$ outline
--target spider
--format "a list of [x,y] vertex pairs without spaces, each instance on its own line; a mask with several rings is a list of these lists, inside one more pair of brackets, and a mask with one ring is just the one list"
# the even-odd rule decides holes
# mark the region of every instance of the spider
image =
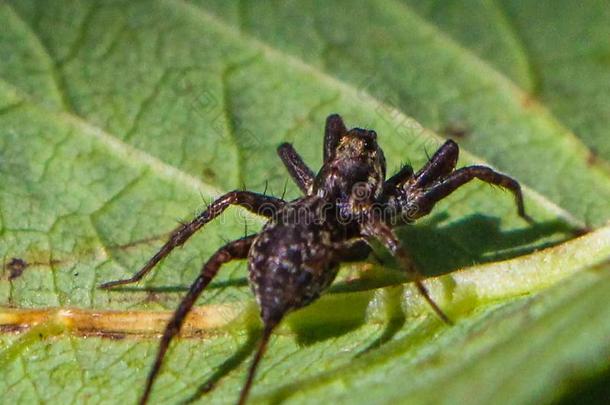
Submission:
[[276,150],[289,173],[305,196],[289,201],[249,191],[235,190],[222,195],[192,220],[175,229],[168,240],[152,258],[132,278],[106,282],[99,287],[106,289],[139,281],[160,261],[175,248],[183,244],[196,232],[231,205],[237,205],[269,219],[260,232],[232,241],[217,250],[205,264],[165,328],[154,363],[148,375],[144,392],[139,403],[146,404],[171,341],[178,333],[187,315],[202,292],[224,264],[237,259],[247,259],[250,284],[259,306],[263,327],[261,338],[239,397],[238,405],[245,403],[257,369],[273,331],[287,313],[312,303],[334,280],[341,262],[364,260],[371,252],[370,241],[377,240],[391,252],[435,313],[446,323],[451,324],[450,320],[431,298],[410,256],[393,231],[393,227],[409,223],[429,213],[437,202],[474,178],[510,190],[514,195],[519,215],[530,223],[532,219],[526,215],[520,186],[517,181],[486,166],[471,166],[455,169],[459,152],[459,146],[452,140],[446,141],[417,173],[407,164],[387,180],[384,154],[378,145],[375,131],[356,128],[348,130],[339,114],[332,114],[326,120],[323,151],[323,165],[317,175],[307,166],[291,144],[284,143]]

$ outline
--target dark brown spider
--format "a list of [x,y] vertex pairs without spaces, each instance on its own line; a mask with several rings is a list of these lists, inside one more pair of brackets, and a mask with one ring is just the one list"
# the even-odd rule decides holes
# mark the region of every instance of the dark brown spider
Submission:
[[458,144],[450,140],[444,143],[421,170],[415,174],[410,166],[405,166],[386,181],[386,166],[383,153],[377,143],[375,132],[358,128],[347,130],[340,116],[335,114],[327,117],[324,141],[324,164],[316,176],[307,166],[292,146],[286,143],[279,146],[278,153],[290,174],[305,196],[289,202],[273,197],[252,192],[237,190],[221,196],[190,222],[177,228],[162,248],[132,278],[104,283],[100,288],[109,288],[139,281],[162,259],[207,223],[219,215],[230,205],[238,205],[269,219],[261,232],[230,242],[218,250],[206,263],[166,327],[140,403],[145,405],[170,343],[199,296],[224,263],[237,259],[248,259],[250,283],[259,305],[264,328],[258,349],[253,360],[239,398],[239,405],[245,402],[257,368],[273,330],[287,313],[311,303],[333,282],[341,262],[363,260],[370,254],[369,241],[376,239],[392,252],[436,314],[447,323],[452,323],[430,297],[409,255],[393,232],[392,227],[411,222],[429,213],[436,203],[464,184],[475,178],[510,190],[515,197],[519,215],[531,223],[525,212],[520,185],[516,180],[484,166],[470,166],[455,170],[459,152]]

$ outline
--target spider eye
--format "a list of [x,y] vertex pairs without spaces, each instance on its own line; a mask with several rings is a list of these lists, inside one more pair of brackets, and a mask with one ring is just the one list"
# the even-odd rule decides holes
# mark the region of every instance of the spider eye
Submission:
[[377,135],[375,131],[368,131],[367,136],[368,134],[368,136],[364,138],[364,145],[366,149],[371,151],[375,149],[376,147],[376,143]]

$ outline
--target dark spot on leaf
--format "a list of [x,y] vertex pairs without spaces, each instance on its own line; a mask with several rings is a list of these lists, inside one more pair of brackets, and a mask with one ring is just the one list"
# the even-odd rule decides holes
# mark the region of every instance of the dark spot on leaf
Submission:
[[598,164],[598,156],[596,150],[591,148],[587,157],[587,164],[590,166],[595,165],[597,162]]
[[21,276],[28,264],[22,259],[18,258],[12,258],[8,264],[6,265],[9,272],[9,280],[13,280]]
[[0,325],[0,333],[15,333],[20,332],[25,329],[23,325],[14,325],[11,324],[7,325]]
[[205,168],[203,171],[203,175],[205,178],[212,179],[216,179],[217,177],[216,172],[209,168]]
[[463,139],[471,133],[471,129],[463,122],[454,122],[456,123],[451,123],[446,126],[441,132],[448,138],[454,138]]
[[537,100],[535,96],[532,94],[527,94],[522,98],[521,103],[522,107],[526,108],[530,108],[537,104]]
[[593,60],[601,65],[610,66],[610,52],[604,51],[600,52],[597,52],[593,54]]
[[146,290],[147,296],[146,301],[149,302],[159,302],[159,294],[155,291],[150,290]]
[[126,334],[117,332],[103,332],[98,334],[98,336],[102,338],[106,338],[112,340],[122,340],[126,338]]
[[126,333],[109,330],[100,330],[93,327],[84,327],[75,332],[77,335],[85,337],[97,337],[105,339],[116,340],[122,340],[128,337]]

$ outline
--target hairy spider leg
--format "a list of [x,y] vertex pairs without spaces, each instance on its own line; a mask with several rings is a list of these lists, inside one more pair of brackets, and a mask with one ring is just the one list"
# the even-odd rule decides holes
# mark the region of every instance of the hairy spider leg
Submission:
[[304,194],[308,194],[313,184],[315,175],[311,169],[307,166],[301,157],[291,144],[287,143],[283,143],[278,147],[277,152],[289,173],[292,178]]
[[384,223],[378,220],[372,220],[364,224],[364,232],[368,235],[377,239],[397,258],[399,263],[403,269],[411,279],[415,285],[417,289],[440,319],[451,326],[453,323],[434,301],[430,296],[428,290],[422,283],[423,277],[415,266],[414,261],[407,251],[401,244],[398,238],[392,229]]
[[455,168],[459,154],[459,147],[454,141],[448,140],[442,145],[428,161],[415,175],[410,165],[404,165],[399,171],[386,181],[385,186],[388,191],[410,181],[413,183],[408,185],[413,188],[419,188],[424,187],[433,182],[442,179],[451,173]]
[[385,263],[382,257],[377,254],[370,244],[370,241],[365,238],[357,238],[346,242],[338,247],[340,261],[348,263],[353,262],[360,262],[366,260],[370,256],[380,265],[384,265]]
[[192,308],[197,299],[205,288],[216,275],[222,265],[237,259],[245,259],[254,240],[257,235],[255,234],[230,242],[215,252],[202,268],[200,274],[191,286],[188,292],[183,299],[167,325],[164,331],[153,366],[148,375],[145,390],[140,400],[140,404],[143,405],[147,403],[153,384],[160,370],[164,358],[171,341],[178,333],[186,317]]
[[196,232],[206,224],[215,218],[231,205],[238,205],[243,207],[256,214],[270,218],[284,205],[284,201],[277,198],[247,191],[236,190],[225,194],[217,199],[212,203],[201,213],[191,221],[175,229],[168,240],[152,258],[136,273],[131,278],[112,281],[100,285],[100,288],[107,289],[122,285],[134,283],[142,279],[159,262],[171,252],[175,248],[183,244]]
[[327,162],[334,157],[335,151],[339,143],[340,137],[348,131],[341,117],[337,114],[332,114],[327,117],[325,127],[324,143],[324,147],[323,156],[324,162]]
[[459,155],[459,146],[453,140],[448,140],[442,145],[422,168],[415,174],[414,179],[413,188],[422,188],[444,178],[453,172],[457,163]]
[[406,164],[400,168],[400,170],[391,177],[385,181],[384,186],[384,192],[389,192],[394,189],[399,185],[407,181],[412,178],[414,173],[413,169],[410,165]]
[[525,213],[523,197],[520,185],[516,180],[506,175],[499,173],[488,167],[484,166],[467,166],[456,170],[437,184],[432,185],[430,188],[422,190],[420,194],[415,197],[414,202],[415,206],[419,207],[421,213],[425,214],[430,211],[437,202],[450,194],[463,185],[475,178],[477,178],[487,183],[504,188],[512,192],[517,205],[518,215],[529,223],[534,223],[533,219]]
[[[340,260],[343,262],[355,262],[362,261],[368,258],[371,253],[374,253],[372,249],[367,240],[361,239],[357,239],[355,240],[349,241],[343,244],[340,249]],[[375,259],[381,262],[381,259],[375,255]]]
[[244,405],[248,396],[250,390],[259,364],[266,350],[270,338],[274,328],[279,322],[279,320],[275,320],[270,322],[265,323],[261,339],[260,338],[259,346],[248,371],[247,379],[242,388],[238,402],[238,405]]

